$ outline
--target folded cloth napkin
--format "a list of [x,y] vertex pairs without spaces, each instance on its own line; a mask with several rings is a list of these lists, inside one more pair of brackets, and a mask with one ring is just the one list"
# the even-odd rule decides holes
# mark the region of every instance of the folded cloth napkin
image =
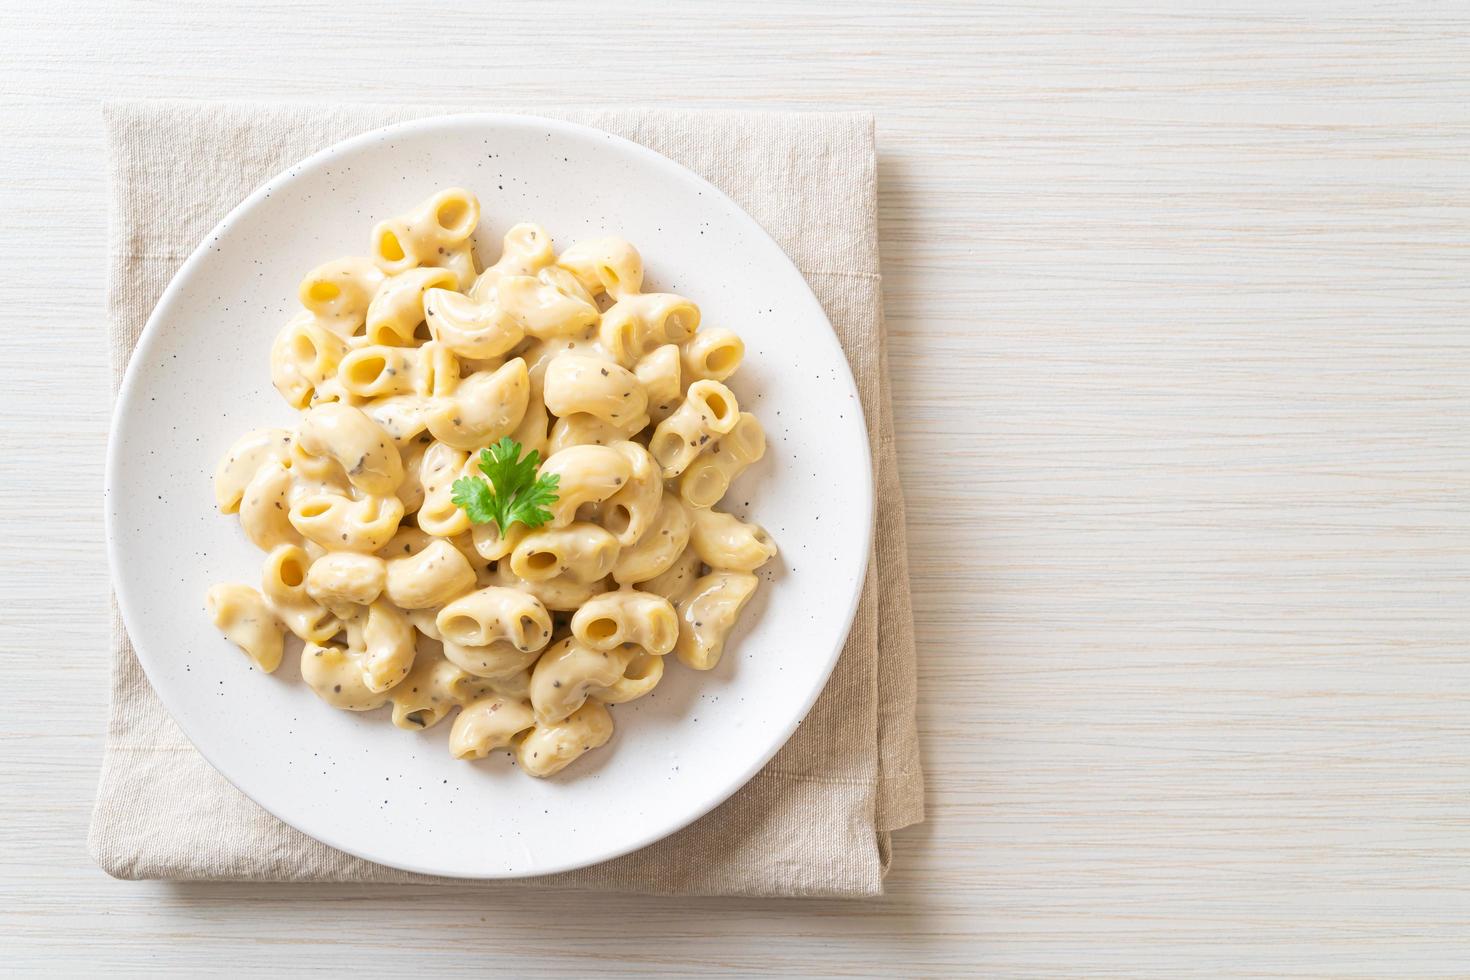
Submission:
[[[623,135],[667,156],[721,187],[777,240],[811,284],[842,342],[864,403],[876,470],[877,514],[875,546],[855,623],[831,680],[804,723],[769,764],[726,803],[678,833],[631,854],[588,868],[531,880],[536,885],[651,893],[765,896],[861,896],[879,894],[890,859],[890,832],[923,819],[923,788],[915,723],[916,678],[902,493],[897,474],[885,354],[876,227],[876,167],[873,120],[866,114],[719,113],[639,110],[537,112]],[[467,111],[463,108],[333,107],[138,101],[105,107],[112,199],[109,339],[114,393],[149,313],[175,271],[206,233],[253,189],[297,160],[344,138],[403,119]],[[329,847],[274,819],[208,766],[172,721],[145,678],[114,608],[111,717],[89,845],[96,862],[111,875],[129,879],[444,882],[467,888],[508,888],[517,883],[437,879],[380,866]]]

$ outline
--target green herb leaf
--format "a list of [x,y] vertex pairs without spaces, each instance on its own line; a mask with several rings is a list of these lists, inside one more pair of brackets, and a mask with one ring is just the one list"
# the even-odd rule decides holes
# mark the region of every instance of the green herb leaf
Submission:
[[473,524],[483,524],[497,521],[496,496],[488,483],[476,477],[462,477],[453,482],[451,502],[464,510]]
[[521,459],[521,444],[506,437],[494,445],[481,451],[479,467],[490,482],[473,477],[461,477],[452,486],[452,502],[463,509],[473,524],[495,523],[503,536],[512,524],[519,522],[532,529],[547,523],[553,515],[543,508],[556,501],[559,475],[554,474],[538,477],[539,453],[534,450]]

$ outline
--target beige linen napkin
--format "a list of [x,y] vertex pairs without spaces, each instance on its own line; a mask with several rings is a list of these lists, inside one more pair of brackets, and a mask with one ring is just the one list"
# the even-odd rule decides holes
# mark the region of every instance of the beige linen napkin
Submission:
[[[878,506],[875,551],[852,632],[831,680],[803,725],[771,762],[730,800],[687,828],[640,851],[588,868],[531,880],[539,885],[672,894],[855,896],[879,894],[889,861],[889,833],[923,819],[923,790],[915,725],[916,678],[902,492],[898,481],[885,358],[876,227],[876,167],[872,120],[868,115],[536,110],[624,136],[670,157],[723,189],[778,241],[809,281],[839,335],[861,393],[874,451]],[[405,119],[470,109],[141,102],[109,105],[105,112],[112,192],[110,334],[114,393],[145,321],[171,276],[213,225],[259,184],[314,151],[358,133]],[[446,882],[381,866],[332,849],[280,822],[240,793],[205,762],[174,724],[146,680],[114,610],[111,718],[89,845],[97,863],[113,876],[136,879]],[[506,888],[515,882],[454,883],[462,888]]]

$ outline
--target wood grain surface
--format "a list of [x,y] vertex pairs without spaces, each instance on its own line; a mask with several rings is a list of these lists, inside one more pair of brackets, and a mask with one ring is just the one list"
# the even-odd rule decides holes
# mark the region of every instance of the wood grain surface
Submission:
[[[1470,972],[1470,105],[1470,7],[1454,3],[1018,4],[557,3],[443,7],[407,2],[50,3],[0,5],[0,363],[6,364],[1,495],[0,970],[20,972],[235,973],[595,974],[1448,976]],[[875,110],[879,123],[884,288],[902,467],[909,503],[930,822],[897,837],[888,897],[874,902],[690,901],[536,892],[494,897],[435,887],[124,884],[94,869],[83,847],[105,720],[107,596],[100,490],[108,410],[103,337],[106,213],[99,102],[113,95],[537,106],[564,103]]]

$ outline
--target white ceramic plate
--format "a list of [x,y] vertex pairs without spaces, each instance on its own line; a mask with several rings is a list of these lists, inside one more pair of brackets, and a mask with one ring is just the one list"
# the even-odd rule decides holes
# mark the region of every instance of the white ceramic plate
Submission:
[[[679,829],[715,807],[751,778],[788,738],[825,685],[855,613],[870,542],[872,491],[865,426],[849,368],[822,309],[790,260],[754,221],[712,185],[647,148],[589,128],[533,117],[462,115],[405,123],[346,141],[300,163],[253,194],[215,229],[181,268],[148,322],[118,398],[107,460],[107,531],[114,583],[126,626],[151,682],[187,736],[224,776],[277,817],[325,843],[382,864],[438,875],[491,878],[535,875],[580,867],[632,851]],[[650,697],[615,708],[613,741],[547,781],[527,777],[504,752],[478,763],[455,761],[447,753],[448,721],[423,733],[398,730],[382,710],[361,714],[332,710],[300,682],[294,654],[268,677],[218,634],[203,609],[204,591],[215,581],[259,582],[262,556],[212,504],[213,466],[239,433],[258,426],[291,424],[296,416],[269,384],[267,350],[276,331],[296,308],[295,287],[304,273],[324,260],[365,252],[373,224],[452,184],[476,191],[484,211],[476,249],[483,263],[495,259],[504,230],[519,220],[534,220],[549,229],[559,249],[587,236],[622,235],[641,249],[650,289],[680,292],[701,305],[705,324],[735,328],[748,344],[745,365],[731,383],[743,407],[756,412],[768,431],[768,455],[733,486],[725,507],[766,526],[781,548],[715,670],[701,674],[670,660],[664,681]]]

